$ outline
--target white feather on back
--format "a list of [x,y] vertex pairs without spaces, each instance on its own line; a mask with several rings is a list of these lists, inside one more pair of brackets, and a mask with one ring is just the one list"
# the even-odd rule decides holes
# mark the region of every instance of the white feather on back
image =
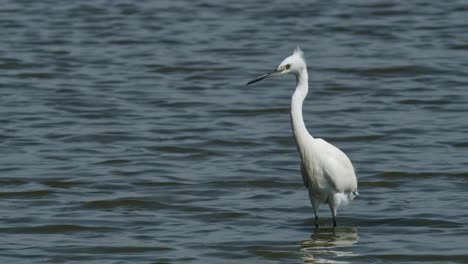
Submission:
[[318,155],[318,162],[320,162],[321,166],[324,171],[324,175],[332,186],[331,186],[336,192],[340,192],[347,193],[355,191],[357,188],[357,183],[356,178],[352,164],[348,157],[342,151],[326,141],[320,138],[314,139],[314,144],[317,151],[321,153],[321,155]]

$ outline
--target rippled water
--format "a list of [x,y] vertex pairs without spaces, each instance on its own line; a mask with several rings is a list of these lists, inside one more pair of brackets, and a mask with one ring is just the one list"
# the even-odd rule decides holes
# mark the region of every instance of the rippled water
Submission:
[[[437,262],[468,263],[468,205],[466,198],[468,183],[467,135],[468,131],[468,42],[466,13],[468,5],[465,1],[406,1],[250,1],[11,1],[2,1],[0,9],[0,138],[1,146],[0,187],[0,258],[2,263],[332,263],[372,263]],[[323,206],[321,213],[321,228],[315,231],[312,211],[299,171],[299,162],[289,124],[289,107],[295,81],[290,77],[276,78],[246,88],[245,82],[274,67],[297,46],[304,50],[309,66],[310,92],[304,106],[304,116],[311,135],[324,138],[344,150],[355,164],[361,197],[339,211],[337,228],[332,230],[329,210]]]

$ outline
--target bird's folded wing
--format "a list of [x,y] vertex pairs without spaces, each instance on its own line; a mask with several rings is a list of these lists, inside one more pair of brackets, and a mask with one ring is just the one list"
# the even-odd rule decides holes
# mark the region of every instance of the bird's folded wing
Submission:
[[325,176],[331,185],[339,192],[351,192],[356,190],[357,186],[355,173],[351,162],[347,156],[339,149],[322,139],[316,139],[316,145],[317,149],[322,153],[319,160]]

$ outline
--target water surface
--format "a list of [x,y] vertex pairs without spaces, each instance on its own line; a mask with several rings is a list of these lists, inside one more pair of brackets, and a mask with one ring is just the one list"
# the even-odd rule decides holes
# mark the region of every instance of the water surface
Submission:
[[[0,259],[2,263],[385,263],[425,262],[468,263],[468,205],[465,201],[468,188],[467,147],[468,120],[466,3],[462,1],[439,2],[347,1],[254,1],[122,1],[66,2],[50,0],[37,2],[23,1],[4,1],[0,9],[0,157]],[[323,138],[345,151],[353,162],[358,176],[361,197],[339,211],[338,228],[332,229],[329,210],[324,205],[320,213],[322,228],[315,230],[312,210],[299,171],[299,161],[289,123],[290,97],[294,90],[294,78],[288,77],[266,80],[253,86],[243,85],[249,80],[273,68],[297,46],[303,48],[309,66],[310,90],[304,105],[305,122],[312,135]]]

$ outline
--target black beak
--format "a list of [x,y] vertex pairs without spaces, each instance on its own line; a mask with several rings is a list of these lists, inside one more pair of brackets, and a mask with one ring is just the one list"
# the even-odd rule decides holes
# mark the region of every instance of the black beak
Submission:
[[253,80],[248,82],[246,85],[249,85],[257,82],[262,80],[276,75],[282,71],[280,70],[275,69],[273,72],[267,73],[260,76]]

